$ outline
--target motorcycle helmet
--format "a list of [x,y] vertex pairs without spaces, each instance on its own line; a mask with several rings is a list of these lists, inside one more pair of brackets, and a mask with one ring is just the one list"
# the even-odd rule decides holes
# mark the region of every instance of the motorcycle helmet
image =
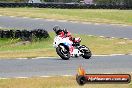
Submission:
[[63,29],[63,30],[65,33],[66,35],[68,33],[67,29]]
[[53,29],[56,34],[58,34],[60,32],[61,28],[59,26],[55,26]]

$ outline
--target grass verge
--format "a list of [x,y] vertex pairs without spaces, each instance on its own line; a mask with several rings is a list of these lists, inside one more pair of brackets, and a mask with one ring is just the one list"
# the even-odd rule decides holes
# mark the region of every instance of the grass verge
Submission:
[[92,22],[103,23],[108,23],[123,24],[127,24],[132,25],[132,11],[130,10],[116,10],[106,9],[108,10],[100,9],[58,9],[42,8],[0,8],[0,15],[12,16],[25,17],[38,18],[55,19],[65,20],[80,21]]
[[39,78],[35,78],[21,79],[0,79],[0,88],[132,88],[132,83],[128,84],[86,84],[83,86],[79,86],[76,81],[75,77],[53,77],[45,78],[41,78],[37,77]]
[[[27,57],[40,57],[47,56],[51,57],[58,56],[56,53],[56,52],[52,45],[53,44],[53,40],[55,35],[54,33],[50,33],[50,38],[39,40],[41,41],[37,40],[38,41],[34,40],[33,42],[24,43],[18,39],[0,39],[0,58],[6,58]],[[81,44],[88,46],[91,50],[93,54],[123,54],[132,53],[132,40],[119,39],[113,38],[115,39],[105,38],[100,38],[95,36],[91,36],[79,34],[75,34],[72,36],[77,37],[81,37],[82,41]]]

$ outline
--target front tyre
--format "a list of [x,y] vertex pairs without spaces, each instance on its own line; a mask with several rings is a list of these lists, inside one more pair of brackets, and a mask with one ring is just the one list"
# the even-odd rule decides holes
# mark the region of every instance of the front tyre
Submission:
[[92,55],[92,54],[89,48],[84,45],[82,45],[84,55],[82,57],[86,59],[89,59]]
[[70,55],[69,51],[64,47],[66,46],[61,45],[57,47],[56,50],[57,54],[64,60],[69,60],[70,56]]
[[86,59],[88,59],[92,56],[91,52],[85,52],[83,56],[82,57]]

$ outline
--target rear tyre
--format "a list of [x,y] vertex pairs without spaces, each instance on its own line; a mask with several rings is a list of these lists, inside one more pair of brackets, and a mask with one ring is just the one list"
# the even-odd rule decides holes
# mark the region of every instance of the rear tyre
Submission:
[[[65,48],[65,46],[61,45],[56,48],[56,51],[58,55],[64,60],[69,60],[70,57],[70,54],[69,51]],[[62,48],[62,47],[64,47]],[[64,48],[64,49],[63,48]]]

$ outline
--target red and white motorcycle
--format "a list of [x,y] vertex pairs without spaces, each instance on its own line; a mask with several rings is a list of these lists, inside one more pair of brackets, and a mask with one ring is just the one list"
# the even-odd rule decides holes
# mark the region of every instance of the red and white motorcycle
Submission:
[[55,31],[56,35],[54,39],[53,46],[55,49],[56,47],[56,51],[59,56],[64,60],[67,60],[71,57],[77,57],[81,56],[86,59],[89,59],[92,55],[92,54],[89,48],[84,45],[80,45],[81,39],[79,38],[74,38],[74,42],[73,40],[72,42],[68,36],[65,36],[64,31],[60,30],[60,29],[59,27],[59,31],[57,27],[54,27],[53,30]]

